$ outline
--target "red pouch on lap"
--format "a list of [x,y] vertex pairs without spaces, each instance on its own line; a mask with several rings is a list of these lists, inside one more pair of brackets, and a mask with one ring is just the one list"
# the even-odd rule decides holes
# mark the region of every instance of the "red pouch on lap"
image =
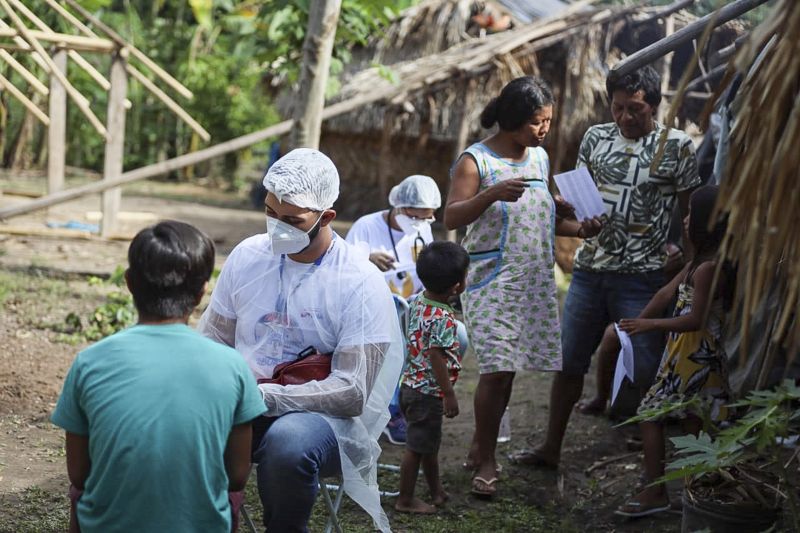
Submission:
[[312,349],[307,349],[302,352],[297,360],[283,363],[275,367],[272,378],[264,378],[256,380],[259,384],[300,385],[312,380],[321,381],[330,376],[332,354],[321,354]]

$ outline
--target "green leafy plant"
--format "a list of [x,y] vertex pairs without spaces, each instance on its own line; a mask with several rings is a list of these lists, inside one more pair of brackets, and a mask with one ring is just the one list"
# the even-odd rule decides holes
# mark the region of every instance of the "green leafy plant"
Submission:
[[69,313],[65,318],[62,331],[66,336],[62,338],[68,342],[89,341],[96,341],[113,334],[135,323],[137,315],[131,294],[124,287],[124,267],[118,267],[106,282],[95,276],[88,281],[92,285],[109,285],[117,288],[107,295],[106,301],[94,309],[85,319],[75,313]]
[[791,454],[783,443],[800,432],[800,388],[791,380],[785,380],[781,385],[771,390],[754,391],[732,406],[746,410],[746,414],[727,427],[719,431],[713,438],[705,431],[696,436],[690,435],[672,438],[676,451],[676,458],[667,465],[668,472],[660,482],[687,477],[689,487],[721,502],[744,501],[758,502],[768,508],[776,508],[786,503],[795,530],[800,530],[800,498],[798,492],[797,460],[800,449],[796,447]]

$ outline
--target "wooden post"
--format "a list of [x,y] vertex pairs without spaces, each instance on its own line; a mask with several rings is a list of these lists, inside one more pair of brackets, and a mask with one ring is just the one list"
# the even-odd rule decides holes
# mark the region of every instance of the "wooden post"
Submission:
[[[469,110],[472,105],[473,97],[473,93],[475,86],[475,81],[471,79],[462,81],[463,90],[462,104],[461,106],[462,112],[458,119],[458,125],[456,141],[454,146],[453,159],[454,163],[467,147],[468,138],[470,126],[469,120]],[[457,242],[457,230],[447,230],[447,241]]]
[[308,24],[303,47],[303,56],[298,87],[295,97],[295,106],[292,117],[295,121],[290,137],[291,148],[307,147],[318,148],[321,134],[322,113],[325,102],[325,92],[329,75],[332,53],[342,0],[310,0]]
[[[126,55],[124,48],[113,54],[110,77],[111,87],[109,93],[108,103],[107,130],[109,139],[106,143],[103,180],[112,180],[117,179],[122,175],[124,150],[125,116],[124,101],[126,97],[127,88]],[[102,209],[103,215],[101,227],[101,235],[106,238],[116,229],[117,219],[121,201],[121,188],[115,188],[103,192],[102,203]]]
[[[669,112],[669,105],[664,98],[665,94],[669,89],[672,58],[672,54],[666,54],[663,59],[661,78],[661,86],[662,100],[657,111],[657,121],[663,123]],[[673,34],[675,26],[674,21],[674,17],[671,15],[664,20],[664,30],[665,38]],[[666,124],[667,128],[675,126],[672,124]]]
[[[66,127],[67,111],[67,95],[65,87],[54,76],[50,76],[49,103],[49,114],[50,124],[48,130],[48,195],[64,189],[65,171]],[[53,54],[53,63],[62,73],[67,74],[67,50],[59,49]]]

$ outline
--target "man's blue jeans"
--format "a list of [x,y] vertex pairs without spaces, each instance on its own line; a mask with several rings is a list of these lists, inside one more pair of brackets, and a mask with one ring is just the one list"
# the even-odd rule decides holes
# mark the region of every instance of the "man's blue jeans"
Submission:
[[[583,375],[588,371],[593,353],[599,344],[606,326],[623,318],[636,318],[663,285],[664,281],[663,271],[640,273],[589,272],[576,270],[573,274],[562,314],[562,372],[567,375]],[[664,335],[660,330],[631,336],[634,354],[634,385],[641,390],[647,389],[654,382],[664,347]]]
[[341,472],[340,454],[336,437],[328,422],[318,414],[307,412],[292,412],[279,417],[261,417],[253,422],[253,462],[257,464],[257,475],[258,489],[264,512],[264,524],[268,532],[306,532],[312,508],[315,502],[320,478],[338,476]]

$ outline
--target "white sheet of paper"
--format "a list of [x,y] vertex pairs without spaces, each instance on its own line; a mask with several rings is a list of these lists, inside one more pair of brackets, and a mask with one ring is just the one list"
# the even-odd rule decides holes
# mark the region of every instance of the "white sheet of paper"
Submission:
[[606,209],[601,196],[591,176],[586,168],[584,167],[578,169],[555,175],[554,178],[561,194],[575,209],[576,218],[580,221],[604,214]]
[[625,376],[625,372],[623,358],[621,353],[617,360],[613,381],[611,404],[612,406],[614,404],[622,383]]
[[626,376],[632,382],[634,378],[634,357],[632,345],[629,335],[625,332],[619,329],[619,325],[615,324],[615,328],[620,344],[620,350],[617,361],[613,383],[611,404],[614,403],[623,380]]

